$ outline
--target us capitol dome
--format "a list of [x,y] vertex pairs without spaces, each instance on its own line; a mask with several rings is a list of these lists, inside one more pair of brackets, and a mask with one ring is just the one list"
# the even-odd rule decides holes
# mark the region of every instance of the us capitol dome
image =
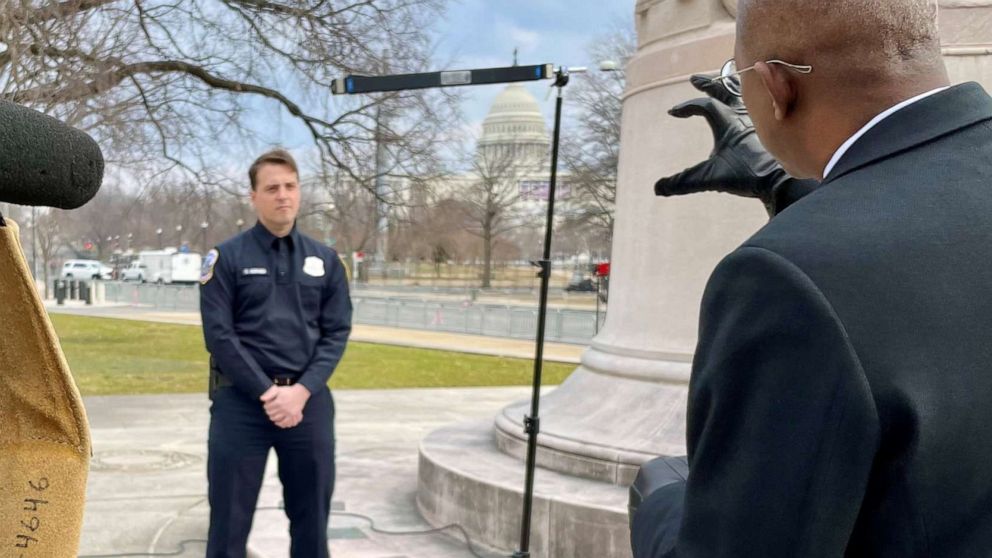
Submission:
[[535,171],[548,168],[551,142],[546,122],[536,99],[522,84],[510,84],[496,98],[483,124],[483,131],[477,145],[477,150],[491,160],[501,159],[508,156],[519,166],[532,167]]

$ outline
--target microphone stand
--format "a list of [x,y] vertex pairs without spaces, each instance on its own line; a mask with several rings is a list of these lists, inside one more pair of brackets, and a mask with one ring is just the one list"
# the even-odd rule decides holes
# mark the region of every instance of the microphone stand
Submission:
[[[542,259],[531,263],[540,269],[541,284],[530,414],[524,416],[524,430],[528,437],[526,476],[519,550],[512,554],[513,558],[530,558],[530,535],[533,504],[537,438],[540,430],[539,408],[543,366],[543,348],[545,335],[548,291],[551,272],[551,245],[554,222],[554,208],[556,199],[557,173],[561,128],[561,117],[564,87],[569,83],[570,73],[582,73],[588,69],[562,67],[555,69],[551,63],[532,66],[522,66],[379,76],[350,75],[333,81],[332,93],[350,95],[377,92],[408,90],[554,79],[553,85],[557,90],[552,150],[551,175],[549,184],[546,228]],[[600,67],[606,72],[615,68]]]
[[519,549],[513,554],[511,558],[529,558],[536,461],[537,439],[540,429],[539,409],[543,367],[543,354],[546,324],[547,303],[551,270],[551,245],[554,222],[554,216],[563,96],[563,89],[569,82],[569,69],[563,66],[555,71],[555,81],[552,86],[557,89],[552,149],[551,176],[549,184],[545,234],[542,259],[531,263],[540,269],[538,275],[541,279],[533,379],[530,414],[524,416],[524,432],[528,435],[525,486]]

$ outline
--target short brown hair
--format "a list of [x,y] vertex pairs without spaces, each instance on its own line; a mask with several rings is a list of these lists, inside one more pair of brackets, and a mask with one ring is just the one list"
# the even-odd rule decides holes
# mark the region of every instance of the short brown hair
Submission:
[[280,148],[276,148],[264,153],[255,160],[250,167],[248,172],[252,191],[256,189],[256,179],[259,168],[266,164],[275,164],[288,166],[293,172],[299,175],[297,164],[292,156],[287,150]]

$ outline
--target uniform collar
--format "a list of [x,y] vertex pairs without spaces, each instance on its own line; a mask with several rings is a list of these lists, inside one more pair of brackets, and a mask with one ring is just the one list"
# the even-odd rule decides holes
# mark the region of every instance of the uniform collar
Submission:
[[915,102],[895,112],[864,133],[839,160],[823,181],[824,185],[856,170],[979,122],[992,119],[992,99],[979,84],[971,82],[949,88]]
[[[252,229],[252,233],[255,237],[265,248],[277,248],[277,241],[281,238],[273,235],[259,220]],[[299,235],[296,223],[286,237],[290,250],[299,244]]]

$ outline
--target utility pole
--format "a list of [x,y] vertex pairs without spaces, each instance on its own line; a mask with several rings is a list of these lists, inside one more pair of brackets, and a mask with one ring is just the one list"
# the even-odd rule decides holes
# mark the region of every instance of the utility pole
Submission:
[[[387,159],[388,155],[386,147],[388,124],[387,120],[388,114],[381,101],[376,110],[376,180],[375,184],[377,217],[376,228],[375,261],[383,264],[387,261],[389,222],[389,206],[387,202],[388,186],[385,175],[388,163]],[[389,72],[388,58],[390,54],[387,49],[383,54],[383,66],[381,74],[386,76]]]

